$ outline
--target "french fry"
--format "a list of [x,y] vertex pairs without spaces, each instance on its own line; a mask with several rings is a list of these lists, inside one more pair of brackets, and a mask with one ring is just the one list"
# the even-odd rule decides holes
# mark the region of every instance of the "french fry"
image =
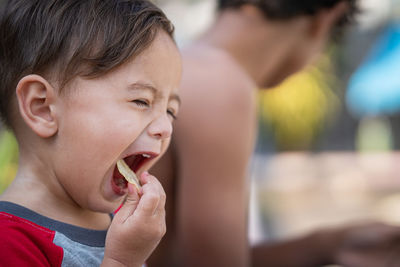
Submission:
[[130,168],[123,159],[121,159],[117,161],[117,167],[119,171],[129,183],[133,184],[139,191],[141,187],[141,186],[139,181],[136,175]]

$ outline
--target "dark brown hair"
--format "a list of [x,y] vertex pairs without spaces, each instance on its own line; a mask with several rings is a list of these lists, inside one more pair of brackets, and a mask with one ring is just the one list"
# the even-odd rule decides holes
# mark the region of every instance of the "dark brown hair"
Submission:
[[0,115],[7,126],[11,126],[11,104],[15,96],[15,88],[19,80],[23,77],[30,74],[49,75],[49,73],[55,74],[60,84],[60,91],[73,77],[80,76],[91,78],[102,75],[119,66],[139,54],[148,47],[153,40],[158,30],[163,30],[173,37],[173,26],[162,11],[149,1],[145,0],[0,0]]
[[297,16],[304,15],[313,15],[322,9],[326,8],[330,8],[342,1],[347,2],[350,6],[349,10],[345,16],[338,22],[339,26],[341,26],[352,20],[354,13],[358,10],[356,5],[357,0],[218,0],[218,9],[222,10],[230,8],[238,8],[245,4],[251,4],[257,6],[264,14],[267,18],[279,20],[280,19],[289,19]]

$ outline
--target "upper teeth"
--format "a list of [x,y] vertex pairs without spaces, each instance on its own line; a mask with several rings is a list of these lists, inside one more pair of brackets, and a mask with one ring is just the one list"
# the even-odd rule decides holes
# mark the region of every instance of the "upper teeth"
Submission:
[[147,154],[142,154],[143,157],[150,158],[151,156]]

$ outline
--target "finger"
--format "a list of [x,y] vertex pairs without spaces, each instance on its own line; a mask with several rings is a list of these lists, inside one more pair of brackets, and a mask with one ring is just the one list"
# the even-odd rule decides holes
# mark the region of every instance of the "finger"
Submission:
[[160,182],[156,179],[155,184],[158,189],[159,194],[160,198],[158,205],[153,215],[153,218],[157,218],[157,219],[159,226],[159,230],[160,228],[163,237],[166,232],[166,209],[165,211],[166,196],[165,192]]
[[146,171],[142,173],[139,178],[140,182],[142,185],[143,186],[148,183],[150,182],[152,175],[151,175]]
[[158,190],[158,192],[160,199],[158,202],[158,205],[155,211],[156,214],[161,213],[161,216],[164,212],[165,213],[166,195],[166,194],[161,184],[157,178],[153,176],[152,176],[148,178],[152,180],[150,181],[155,185]]
[[114,219],[124,222],[134,213],[137,208],[140,199],[139,194],[139,193],[136,187],[129,183],[128,184],[128,193],[126,198],[123,204],[117,213],[115,214]]
[[143,194],[141,198],[141,200],[138,207],[138,212],[143,213],[140,215],[145,216],[152,216],[156,211],[160,201],[160,195],[157,183],[158,182],[154,176],[152,176],[146,172],[141,175],[142,189]]
[[348,244],[354,247],[366,248],[367,247],[381,246],[386,244],[386,243],[399,241],[400,237],[400,229],[398,226],[394,226],[381,223],[372,223],[366,224],[361,226],[356,229],[349,231],[349,235]]
[[163,187],[162,186],[160,182],[156,179],[156,185],[159,191],[160,199],[158,206],[156,210],[157,213],[165,213],[166,198],[166,194]]
[[391,258],[389,251],[383,251],[367,250],[363,252],[359,251],[350,251],[342,253],[339,259],[338,263],[344,266],[349,267],[386,267],[391,266],[387,264]]
[[155,211],[150,211],[150,208],[148,214],[151,215],[152,219],[158,218],[157,219],[162,236],[165,234],[166,230],[165,211],[166,195],[164,190],[161,184],[157,178],[147,173],[143,180],[143,183],[148,183],[157,190],[159,198],[157,205],[154,210]]
[[161,184],[157,178],[155,176],[153,181],[157,188],[160,196],[160,201],[159,199],[158,205],[155,211],[154,215],[157,216],[159,224],[159,228],[161,229],[162,235],[164,235],[166,231],[166,212],[165,208],[166,200],[166,194]]
[[157,209],[161,208],[163,209],[165,208],[166,198],[166,194],[164,190],[162,185],[156,177],[148,173],[147,174],[144,178],[146,182],[150,183],[154,186],[155,186],[158,191],[158,193],[160,197],[160,202],[159,200],[158,205]]

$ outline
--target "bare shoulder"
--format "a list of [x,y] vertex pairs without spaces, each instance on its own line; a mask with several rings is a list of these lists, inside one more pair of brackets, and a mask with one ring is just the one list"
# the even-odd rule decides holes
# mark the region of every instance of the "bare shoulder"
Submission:
[[[255,115],[255,96],[256,90],[255,85],[241,67],[228,55],[224,52],[220,50],[209,48],[199,47],[187,49],[183,51],[183,74],[180,93],[183,99],[182,110],[182,121],[187,117],[200,123],[204,121],[210,129],[214,123],[218,125],[222,123],[225,125],[235,122],[242,121],[245,123]],[[178,128],[182,127],[182,123],[178,123]]]
[[183,51],[183,63],[184,67],[181,90],[184,95],[191,94],[199,95],[197,94],[212,95],[217,98],[221,97],[230,99],[246,97],[252,95],[255,88],[255,85],[247,74],[238,64],[234,59],[225,52],[223,50],[209,47],[189,47]]

